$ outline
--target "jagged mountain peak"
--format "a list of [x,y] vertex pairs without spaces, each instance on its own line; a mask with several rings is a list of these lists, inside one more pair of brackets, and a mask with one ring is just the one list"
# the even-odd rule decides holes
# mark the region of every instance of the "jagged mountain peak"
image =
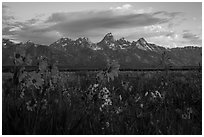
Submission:
[[117,40],[118,41],[128,41],[123,37]]
[[131,43],[123,37],[117,40],[118,42],[127,43]]
[[26,44],[33,44],[35,43],[30,40],[29,40],[24,43]]
[[111,42],[115,41],[114,36],[113,37],[112,33],[108,32],[110,33],[107,33],[104,37],[102,41],[106,40],[107,41],[113,41]]
[[109,49],[116,50],[117,48],[117,43],[112,34],[112,32],[111,34],[110,32],[106,34],[102,40],[98,43],[96,44],[100,46],[98,47],[101,47],[103,49]]
[[113,37],[112,33],[110,32],[106,34],[105,37]]
[[74,41],[70,38],[63,37],[58,40],[60,42],[61,42]]
[[91,43],[90,39],[86,37],[81,37],[77,39],[76,42],[86,42]]
[[143,38],[141,38],[137,41],[140,42],[145,45],[146,44],[148,44],[146,40],[142,37]]
[[134,47],[138,48],[142,50],[150,51],[154,51],[154,47],[150,46],[152,45],[148,43],[144,38],[141,38],[139,39],[135,42],[134,40],[131,45]]
[[28,40],[28,41],[22,44],[22,46],[27,47],[33,46],[37,46],[35,43],[30,40]]

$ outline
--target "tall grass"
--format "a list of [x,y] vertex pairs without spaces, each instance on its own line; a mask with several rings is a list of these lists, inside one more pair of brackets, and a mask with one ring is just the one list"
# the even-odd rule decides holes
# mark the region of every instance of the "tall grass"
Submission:
[[[134,77],[130,79],[121,75],[113,80],[105,83],[100,83],[92,78],[86,77],[69,79],[70,75],[65,81],[65,87],[61,88],[57,83],[53,88],[43,86],[44,94],[40,93],[38,89],[33,88],[31,93],[31,88],[26,89],[24,97],[21,97],[22,92],[19,86],[14,84],[12,80],[3,83],[3,107],[2,119],[3,134],[180,134],[202,134],[202,94],[201,73],[197,72],[189,72],[185,73],[179,72],[173,72],[167,75],[159,72],[150,74],[149,73],[139,74],[136,73]],[[98,94],[105,94],[106,98],[100,98]],[[31,101],[29,105],[27,103]],[[103,107],[101,106],[106,103]]]

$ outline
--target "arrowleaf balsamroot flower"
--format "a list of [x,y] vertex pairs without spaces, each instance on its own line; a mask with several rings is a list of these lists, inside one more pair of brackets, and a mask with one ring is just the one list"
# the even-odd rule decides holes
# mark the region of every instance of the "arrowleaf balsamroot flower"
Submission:
[[25,51],[25,49],[21,47],[17,47],[15,52],[14,53],[14,64],[17,65],[22,65],[24,62],[26,57],[24,56],[26,56]]
[[33,85],[38,89],[40,89],[40,86],[41,88],[44,83],[44,80],[42,79],[41,74],[34,71],[30,73],[30,77],[28,83],[27,82],[27,87],[31,87],[29,86]]
[[119,65],[117,61],[113,60],[112,62],[108,60],[108,62],[107,69],[104,71],[98,73],[97,76],[101,80],[107,79],[109,83],[110,80],[112,80],[113,82],[114,78],[114,77],[118,77],[118,73],[120,65]]

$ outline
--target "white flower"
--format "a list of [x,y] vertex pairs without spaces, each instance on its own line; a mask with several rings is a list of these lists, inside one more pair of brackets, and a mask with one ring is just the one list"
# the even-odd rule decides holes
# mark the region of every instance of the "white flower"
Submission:
[[109,122],[106,122],[106,127],[109,127],[110,123],[109,125]]
[[94,84],[93,87],[95,88],[99,86],[99,84]]
[[155,90],[156,95],[160,97],[161,98],[162,98],[160,92],[156,91]]
[[120,94],[119,99],[122,100],[122,96]]
[[155,95],[152,91],[151,93],[152,97],[155,98],[157,97]]

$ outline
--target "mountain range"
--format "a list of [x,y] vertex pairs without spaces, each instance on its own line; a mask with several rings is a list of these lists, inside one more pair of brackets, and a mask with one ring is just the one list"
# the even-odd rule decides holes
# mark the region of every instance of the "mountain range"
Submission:
[[37,57],[41,56],[45,56],[53,62],[58,62],[58,66],[65,66],[71,68],[104,68],[108,60],[106,59],[117,60],[122,68],[151,68],[164,67],[165,65],[172,66],[196,66],[201,65],[202,61],[202,48],[190,46],[181,48],[166,48],[159,46],[155,44],[149,43],[143,38],[131,42],[125,39],[126,38],[115,39],[112,33],[107,33],[104,37],[100,42],[96,43],[91,42],[87,37],[79,38],[75,40],[68,38],[62,38],[51,44],[47,45],[37,44],[31,41],[28,41],[24,43],[17,43],[9,39],[2,39],[2,63],[4,66],[9,65],[13,65],[12,58],[17,47],[21,47],[25,48],[27,54],[31,55],[33,61],[32,65],[36,65],[37,61]]

